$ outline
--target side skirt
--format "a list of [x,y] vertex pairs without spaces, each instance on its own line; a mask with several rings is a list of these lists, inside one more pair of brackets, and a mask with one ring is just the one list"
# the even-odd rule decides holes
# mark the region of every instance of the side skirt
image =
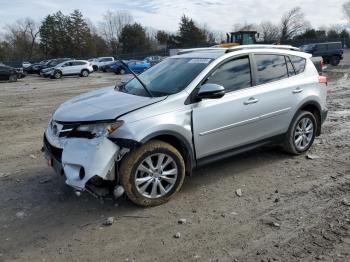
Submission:
[[203,166],[208,164],[214,162],[245,152],[246,152],[259,147],[271,144],[277,144],[281,143],[284,139],[286,135],[287,134],[283,134],[272,137],[259,141],[246,145],[235,148],[229,150],[205,157],[198,159],[197,160],[197,167]]

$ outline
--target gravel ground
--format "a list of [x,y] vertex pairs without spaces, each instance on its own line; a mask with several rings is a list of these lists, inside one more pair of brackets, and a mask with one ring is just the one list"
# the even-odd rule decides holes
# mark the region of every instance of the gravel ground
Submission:
[[[309,154],[318,157],[308,160],[306,156],[288,156],[275,147],[263,148],[218,162],[195,171],[193,176],[186,179],[182,190],[173,200],[162,206],[146,209],[137,207],[123,197],[117,207],[110,201],[101,202],[86,194],[78,199],[69,187],[47,167],[40,151],[43,132],[52,113],[62,102],[75,95],[120,81],[112,74],[94,74],[87,78],[67,78],[57,81],[31,76],[16,83],[0,83],[0,228],[0,261],[202,261],[350,261],[350,52],[346,52],[346,58],[338,68],[329,67],[326,72],[330,77],[328,105],[330,112],[321,137],[317,139]],[[235,193],[239,188],[242,193],[241,198]],[[108,218],[109,225],[104,225]]]

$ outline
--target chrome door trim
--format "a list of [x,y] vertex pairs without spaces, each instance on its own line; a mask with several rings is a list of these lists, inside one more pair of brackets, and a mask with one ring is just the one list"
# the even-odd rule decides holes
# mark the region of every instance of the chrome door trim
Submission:
[[235,127],[242,126],[255,122],[260,121],[258,120],[266,119],[279,115],[289,112],[292,108],[291,107],[276,111],[256,117],[242,121],[238,122],[228,125],[224,126],[214,129],[199,133],[199,136],[203,136],[219,132],[230,129]]

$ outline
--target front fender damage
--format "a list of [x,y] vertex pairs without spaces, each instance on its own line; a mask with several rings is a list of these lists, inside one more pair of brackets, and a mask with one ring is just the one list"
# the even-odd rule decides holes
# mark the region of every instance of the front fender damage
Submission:
[[66,178],[66,184],[78,191],[83,191],[86,189],[86,185],[90,179],[96,176],[101,178],[104,180],[109,180],[113,181],[115,178],[115,163],[119,155],[120,147],[105,137],[93,139],[74,138],[67,140],[62,153],[62,164]]

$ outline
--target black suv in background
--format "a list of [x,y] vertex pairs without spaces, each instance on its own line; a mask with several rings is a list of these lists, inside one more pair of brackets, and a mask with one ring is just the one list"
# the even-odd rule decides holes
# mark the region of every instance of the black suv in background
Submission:
[[326,43],[321,43],[309,44],[301,46],[300,49],[305,52],[311,54],[315,57],[322,57],[324,61],[324,63],[334,65],[332,66],[337,66],[343,58],[343,50],[342,43],[340,42],[324,42]]
[[14,68],[0,64],[0,81],[3,80],[7,80],[11,82],[13,82],[17,81],[17,72]]

